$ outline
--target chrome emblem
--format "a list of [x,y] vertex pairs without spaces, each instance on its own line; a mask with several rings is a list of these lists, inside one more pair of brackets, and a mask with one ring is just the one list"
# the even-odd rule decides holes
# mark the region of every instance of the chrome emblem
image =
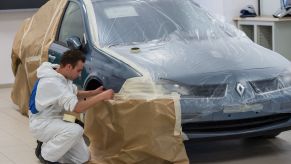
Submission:
[[241,97],[244,93],[245,89],[245,87],[240,83],[238,83],[236,87],[236,90]]

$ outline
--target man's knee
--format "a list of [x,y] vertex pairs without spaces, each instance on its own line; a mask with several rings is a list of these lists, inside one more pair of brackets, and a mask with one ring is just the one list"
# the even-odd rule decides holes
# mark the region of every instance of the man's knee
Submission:
[[73,123],[72,124],[69,131],[70,136],[75,139],[81,138],[83,136],[83,132],[84,132],[83,128],[77,124]]
[[82,153],[84,153],[82,156],[81,163],[85,163],[89,161],[91,157],[89,149],[88,149]]
[[66,156],[65,158],[67,158],[70,162],[67,163],[85,163],[89,161],[91,157],[91,155],[89,149],[85,143],[83,138],[81,138],[74,146]]

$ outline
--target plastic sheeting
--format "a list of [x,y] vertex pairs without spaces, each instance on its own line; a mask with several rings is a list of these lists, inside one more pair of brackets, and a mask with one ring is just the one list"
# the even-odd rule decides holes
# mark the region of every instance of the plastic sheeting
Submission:
[[[290,62],[282,56],[272,51],[255,44],[243,33],[231,25],[222,22],[201,8],[193,0],[184,0],[180,1],[172,0],[126,0],[124,1],[92,1],[97,23],[98,43],[104,51],[126,62],[137,70],[142,70],[142,74],[152,80],[155,85],[160,88],[157,92],[165,91],[181,94],[182,122],[185,123],[199,121],[206,121],[250,118],[277,113],[291,113],[291,71]],[[136,80],[136,86],[143,86],[142,80]],[[237,115],[230,118],[231,114]]]
[[40,64],[48,59],[48,51],[49,47],[54,40],[56,33],[59,21],[61,17],[64,8],[66,4],[67,0],[50,0],[47,4],[40,8],[37,13],[30,18],[26,19],[20,28],[16,35],[14,40],[11,58],[12,58],[12,69],[15,76],[15,81],[11,95],[13,102],[19,106],[20,110],[23,114],[27,115],[28,109],[28,102],[29,96],[36,78],[36,70]]

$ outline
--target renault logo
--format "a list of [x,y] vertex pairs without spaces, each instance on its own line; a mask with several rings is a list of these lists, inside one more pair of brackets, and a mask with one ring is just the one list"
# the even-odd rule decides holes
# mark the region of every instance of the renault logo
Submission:
[[236,90],[241,97],[244,93],[245,89],[245,87],[240,83],[238,83],[236,87]]

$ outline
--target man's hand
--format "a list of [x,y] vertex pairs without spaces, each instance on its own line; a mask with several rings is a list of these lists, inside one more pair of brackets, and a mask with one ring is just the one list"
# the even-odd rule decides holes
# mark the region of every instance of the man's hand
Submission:
[[92,92],[94,92],[94,96],[95,95],[102,93],[104,91],[104,87],[102,86],[99,87]]
[[110,89],[108,90],[107,90],[99,94],[101,97],[102,95],[103,100],[108,100],[113,99],[114,93],[115,92],[111,89]]
[[95,105],[96,103],[101,101],[108,100],[112,99],[114,95],[114,91],[111,89],[104,91],[101,93],[96,95],[89,98],[85,101],[79,101],[76,105],[74,111],[75,112],[80,113],[84,112]]
[[104,90],[103,86],[100,86],[100,87],[94,90],[86,91],[81,91],[79,90],[77,94],[77,97],[80,99],[88,98],[99,94],[103,92]]

